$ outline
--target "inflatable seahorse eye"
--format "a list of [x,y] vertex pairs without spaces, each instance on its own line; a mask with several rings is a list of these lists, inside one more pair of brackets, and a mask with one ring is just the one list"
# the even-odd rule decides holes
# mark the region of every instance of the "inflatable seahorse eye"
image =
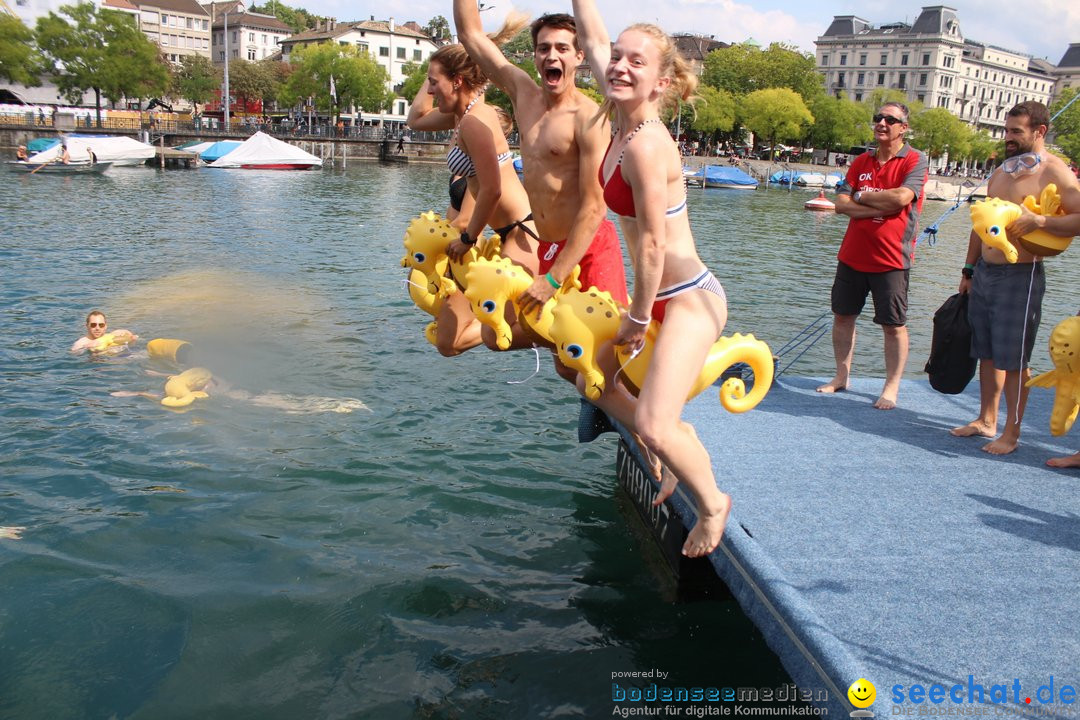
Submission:
[[[621,310],[608,293],[591,288],[586,292],[571,290],[561,295],[553,311],[554,319],[551,330],[560,359],[566,365],[578,371],[585,378],[587,398],[595,400],[604,392],[605,379],[597,360],[598,348],[615,337],[621,322]],[[720,390],[721,405],[730,412],[744,412],[756,406],[771,388],[774,372],[774,361],[768,345],[750,335],[735,334],[730,337],[721,337],[711,348],[704,366],[688,395],[688,400],[715,382],[726,370],[739,363],[745,363],[754,371],[754,386],[748,394],[741,378],[730,378],[723,383]],[[625,347],[616,348],[616,357],[627,378],[639,388],[643,385],[660,327],[654,320],[647,326],[644,346],[636,357]]]
[[1027,386],[1050,387],[1056,386],[1056,393],[1050,420],[1051,435],[1058,436],[1063,435],[1070,430],[1080,410],[1080,315],[1064,319],[1051,333],[1049,343],[1050,353],[1055,369],[1032,378],[1027,382]]

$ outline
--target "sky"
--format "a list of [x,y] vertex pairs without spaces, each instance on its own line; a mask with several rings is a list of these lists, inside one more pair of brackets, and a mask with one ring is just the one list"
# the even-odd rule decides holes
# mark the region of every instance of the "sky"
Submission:
[[[731,43],[753,38],[763,45],[782,41],[813,54],[815,39],[824,32],[835,15],[855,15],[875,25],[899,21],[913,22],[926,2],[905,4],[880,0],[849,1],[762,0],[752,3],[741,0],[595,0],[612,34],[633,22],[652,21],[671,33],[687,32],[714,36],[716,40]],[[967,39],[998,46],[1058,63],[1071,42],[1080,42],[1080,3],[1076,0],[1029,0],[1021,4],[1011,0],[955,0],[943,4],[957,10],[962,34]],[[451,0],[410,0],[406,3],[345,0],[284,0],[291,6],[304,8],[315,14],[335,17],[340,21],[394,18],[397,23],[413,20],[424,26],[433,16],[442,15],[452,21]],[[493,31],[511,7],[534,16],[548,12],[570,12],[570,0],[512,0],[482,0],[490,9],[481,13],[486,27]]]

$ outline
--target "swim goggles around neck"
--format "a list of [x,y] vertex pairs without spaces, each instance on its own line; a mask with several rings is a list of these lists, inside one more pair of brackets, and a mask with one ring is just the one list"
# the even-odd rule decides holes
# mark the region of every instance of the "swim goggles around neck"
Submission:
[[1032,152],[1027,152],[1022,154],[1006,158],[1002,164],[1002,171],[1015,177],[1034,173],[1041,162],[1041,157],[1038,153]]

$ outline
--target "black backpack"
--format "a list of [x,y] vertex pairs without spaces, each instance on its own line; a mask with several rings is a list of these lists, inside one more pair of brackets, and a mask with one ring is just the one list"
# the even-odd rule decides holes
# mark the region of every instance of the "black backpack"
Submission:
[[924,369],[929,375],[930,386],[943,394],[960,394],[974,376],[977,366],[977,360],[971,357],[971,331],[967,316],[968,293],[951,295],[934,314],[931,353]]

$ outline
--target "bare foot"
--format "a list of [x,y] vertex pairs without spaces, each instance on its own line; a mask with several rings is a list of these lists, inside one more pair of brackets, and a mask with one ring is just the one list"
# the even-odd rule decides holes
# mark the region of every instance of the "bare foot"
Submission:
[[1060,468],[1080,468],[1080,452],[1076,453],[1076,454],[1069,456],[1053,458],[1048,459],[1046,463],[1048,466]]
[[884,410],[890,410],[896,408],[896,398],[894,397],[890,398],[883,394],[873,403],[873,408]]
[[667,466],[662,466],[661,477],[661,486],[657,496],[651,506],[656,507],[660,505],[672,495],[679,481],[673,472]]
[[976,436],[993,438],[996,431],[996,424],[992,426],[977,420],[967,424],[951,429],[950,434],[957,437],[971,437]]
[[1004,455],[1015,451],[1018,445],[1018,439],[1006,438],[1004,434],[981,448],[983,451],[995,455]]
[[718,512],[710,514],[699,514],[697,523],[691,531],[682,549],[682,554],[688,557],[699,557],[710,554],[719,544],[722,538],[732,503],[730,496],[720,492],[721,508]]
[[847,384],[846,379],[841,380],[840,378],[835,377],[827,383],[816,388],[816,392],[830,394],[847,390]]

